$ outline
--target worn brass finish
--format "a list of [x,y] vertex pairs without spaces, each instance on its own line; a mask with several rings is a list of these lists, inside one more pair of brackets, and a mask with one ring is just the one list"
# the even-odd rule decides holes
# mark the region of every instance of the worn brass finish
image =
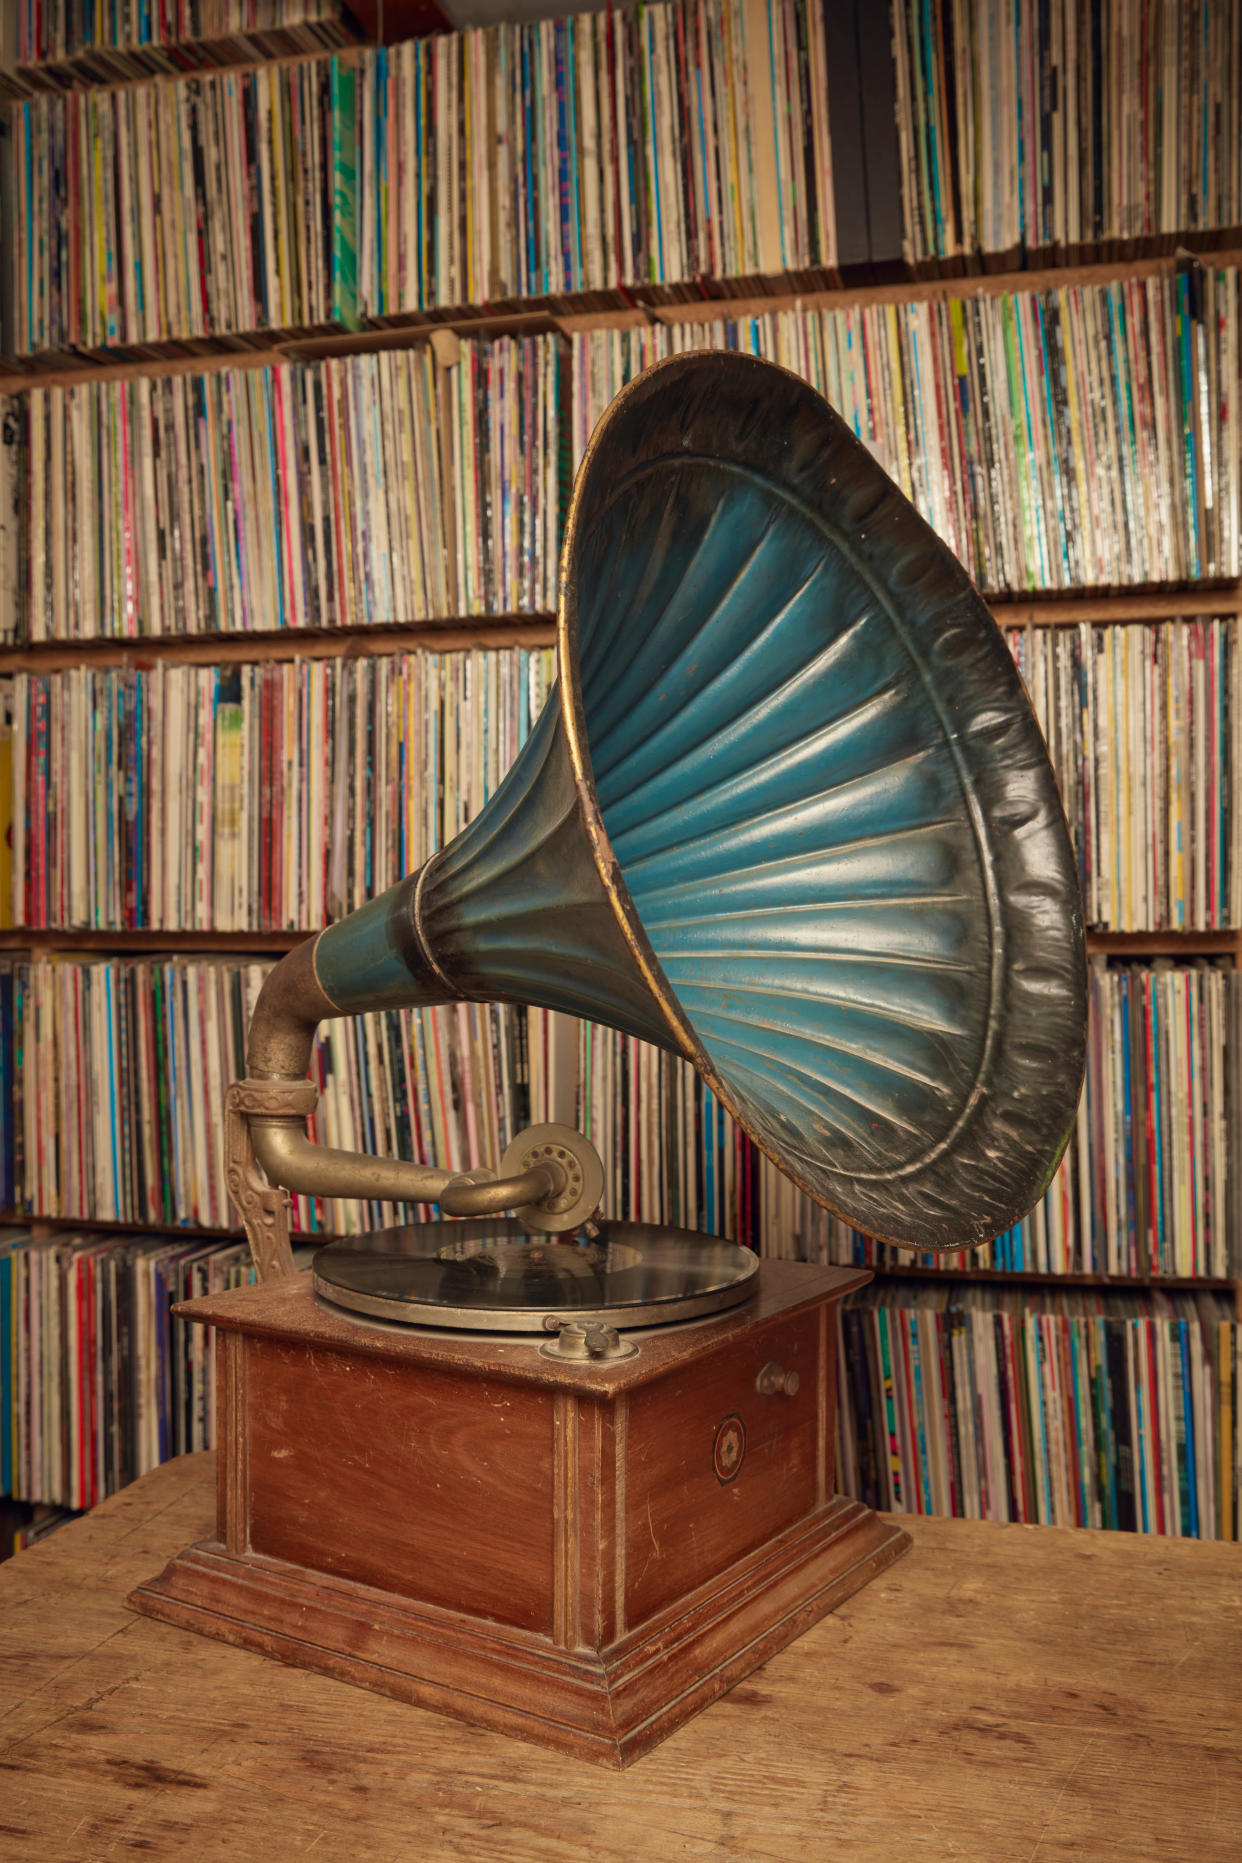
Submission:
[[508,1145],[500,1162],[501,1173],[509,1177],[535,1169],[552,1169],[559,1174],[562,1187],[514,1208],[519,1221],[532,1234],[562,1233],[580,1228],[599,1212],[605,1181],[604,1167],[594,1146],[579,1130],[555,1123],[548,1123],[522,1130]]
[[560,1167],[550,1161],[515,1176],[497,1177],[489,1172],[468,1173],[454,1180],[438,1198],[441,1209],[447,1215],[458,1217],[481,1217],[506,1213],[519,1206],[559,1197],[564,1187],[564,1174]]
[[249,1080],[302,1080],[308,1073],[315,1034],[319,1022],[341,1013],[319,985],[314,959],[317,935],[298,945],[278,962],[265,980],[251,1020],[247,1041],[247,1068]]
[[317,1092],[306,1077],[318,1022],[341,1013],[319,983],[315,967],[316,937],[305,941],[281,959],[264,982],[248,1034],[248,1079],[230,1086],[227,1101],[227,1182],[247,1235],[260,1280],[293,1272],[288,1223],[288,1191],[323,1198],[347,1197],[388,1202],[438,1202],[448,1216],[477,1218],[517,1210],[537,1228],[550,1232],[574,1225],[595,1211],[604,1174],[592,1147],[577,1133],[551,1127],[568,1145],[584,1148],[594,1162],[595,1194],[581,1216],[583,1168],[567,1150],[568,1167],[544,1145],[537,1162],[500,1176],[486,1168],[459,1174],[434,1166],[318,1145],[308,1138],[304,1122],[317,1104]]
[[246,1081],[230,1085],[226,1097],[226,1182],[245,1229],[256,1271],[261,1281],[293,1273],[288,1221],[288,1198],[284,1190],[265,1181],[260,1172],[252,1140],[251,1117],[285,1116],[296,1126],[302,1126],[307,1113],[313,1111],[317,1096],[310,1081]]
[[250,1124],[255,1154],[270,1182],[289,1190],[316,1197],[354,1197],[369,1200],[401,1202],[436,1201],[454,1179],[455,1173],[421,1164],[340,1150],[313,1143],[305,1133],[304,1118],[290,1120],[251,1116]]

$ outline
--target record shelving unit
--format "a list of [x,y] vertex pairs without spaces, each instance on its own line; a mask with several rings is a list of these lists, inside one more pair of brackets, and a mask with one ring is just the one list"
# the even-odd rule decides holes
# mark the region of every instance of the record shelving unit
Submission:
[[[459,307],[372,319],[357,330],[298,328],[146,343],[122,360],[104,351],[47,360],[36,357],[0,376],[0,396],[22,395],[26,390],[247,369],[432,346],[438,368],[452,369],[459,339],[560,335],[756,317],[784,310],[830,310],[863,305],[935,304],[972,297],[1170,277],[1182,261],[1176,253],[1145,251],[1138,241],[1128,257],[945,277],[912,268],[881,283],[821,280],[817,289],[793,289],[789,278],[771,277],[766,290],[700,278],[685,294],[630,289]],[[469,648],[546,647],[553,641],[553,616],[545,610],[521,614],[480,614],[361,627],[0,643],[0,679],[13,673],[52,674],[73,667],[117,668],[158,664],[223,665],[395,655],[420,647],[443,652]],[[989,597],[995,617],[1002,627],[1062,628],[1087,623],[1157,622],[1174,616],[1242,616],[1242,584],[1232,583]],[[85,930],[72,927],[5,927],[0,919],[0,952],[104,954],[208,953],[266,957],[288,949],[301,934],[284,931]],[[1242,1320],[1242,1238],[1231,1235],[1231,1268],[1227,1276],[1126,1276],[876,1266],[878,1280],[974,1289],[1064,1288],[1132,1292],[1139,1301],[1168,1292],[1209,1289],[1235,1302]],[[1242,926],[1222,930],[1091,932],[1088,949],[1103,956],[1226,960],[1236,968],[1242,953]],[[0,1216],[0,1254],[6,1228],[27,1227],[37,1238],[79,1232],[142,1233],[139,1225],[103,1225],[86,1216]],[[1242,229],[1184,239],[1215,266],[1242,266]],[[936,1504],[936,1486],[916,1483],[879,1497],[896,1506]],[[854,1410],[846,1453],[859,1453],[858,1434],[876,1424]],[[234,1237],[238,1231],[190,1227],[185,1237]],[[1217,1530],[1238,1533],[1237,1518],[1228,1508],[1217,1519]],[[917,1461],[921,1450],[908,1428],[903,1453]],[[360,49],[339,54],[345,67],[367,55]],[[1152,1525],[1140,1512],[1113,1524]],[[1232,1408],[1215,1425],[1238,1430]],[[975,1486],[965,1505],[986,1508]],[[1038,1509],[1025,1517],[1068,1517]]]

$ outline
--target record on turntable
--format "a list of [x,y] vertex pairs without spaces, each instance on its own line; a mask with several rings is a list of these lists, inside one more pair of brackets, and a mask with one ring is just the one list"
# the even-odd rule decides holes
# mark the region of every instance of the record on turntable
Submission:
[[588,1224],[568,1235],[532,1235],[512,1221],[490,1220],[405,1225],[343,1238],[318,1251],[311,1266],[316,1291],[336,1304],[373,1317],[455,1329],[556,1334],[568,1323],[597,1324],[620,1330],[704,1317],[742,1302],[753,1293],[760,1262],[752,1251],[723,1240],[665,1226],[613,1221]]

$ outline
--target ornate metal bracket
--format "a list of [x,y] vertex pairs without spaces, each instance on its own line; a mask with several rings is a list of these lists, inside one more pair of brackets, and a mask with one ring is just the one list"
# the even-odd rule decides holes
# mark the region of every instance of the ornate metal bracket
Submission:
[[249,1122],[250,1116],[306,1119],[315,1109],[319,1095],[310,1080],[245,1080],[229,1085],[226,1096],[225,1156],[227,1189],[242,1221],[260,1282],[294,1273],[289,1234],[289,1192],[267,1184],[255,1156]]

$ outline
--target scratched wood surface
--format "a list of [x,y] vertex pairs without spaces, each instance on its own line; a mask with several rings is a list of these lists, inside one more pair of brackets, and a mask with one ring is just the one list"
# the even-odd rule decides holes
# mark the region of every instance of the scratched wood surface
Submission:
[[916,1545],[906,1558],[624,1775],[592,1769],[128,1614],[124,1595],[180,1547],[211,1532],[215,1493],[209,1456],[169,1464],[32,1551],[0,1566],[0,1863],[109,1863],[132,1858],[241,1863],[348,1857],[352,1863],[628,1863],[728,1859],[730,1863],[1071,1863],[1236,1863],[1242,1852],[1242,1555],[1238,1547],[942,1521],[909,1521]]

